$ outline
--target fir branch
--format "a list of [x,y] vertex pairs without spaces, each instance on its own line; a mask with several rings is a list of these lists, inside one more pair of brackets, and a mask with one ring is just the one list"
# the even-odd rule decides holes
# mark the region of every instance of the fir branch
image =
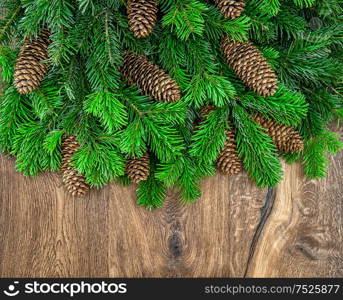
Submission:
[[184,148],[183,140],[179,133],[172,126],[168,125],[163,122],[160,122],[150,117],[144,118],[144,129],[147,135],[147,143],[154,152],[159,160],[163,162],[168,161],[181,155]]
[[303,156],[303,161],[305,173],[308,178],[322,178],[326,176],[329,163],[329,161],[327,157],[328,153],[333,154],[337,153],[341,149],[343,148],[343,143],[339,139],[338,135],[334,133],[327,132],[312,138],[306,141]]
[[83,15],[84,14],[87,12],[91,13],[90,14],[90,15],[94,15],[96,11],[96,8],[92,0],[77,0],[77,1],[79,4],[79,8]]
[[151,117],[160,122],[166,122],[174,125],[183,124],[185,121],[187,113],[187,108],[186,103],[182,101],[179,101],[175,103],[155,103],[151,105],[149,109],[144,112],[144,114]]
[[120,148],[122,152],[126,154],[130,157],[140,157],[147,151],[147,147],[144,138],[146,134],[144,130],[144,127],[140,118],[136,118],[123,130],[120,142]]
[[310,7],[314,5],[316,1],[317,0],[293,0],[294,4],[295,4],[301,8],[308,7]]
[[[5,3],[4,7],[0,7],[0,12],[2,13],[6,11],[8,8],[9,12],[9,16],[5,18],[5,19],[2,23],[0,29],[0,42],[3,42],[5,37],[7,36],[13,24],[16,20],[21,11],[22,8],[20,4],[20,1],[13,1],[15,7],[10,7]],[[3,18],[0,18],[1,22],[2,21],[1,19]]]
[[212,164],[217,158],[221,149],[223,148],[225,141],[225,130],[228,126],[227,122],[228,112],[228,108],[222,108],[214,111],[209,114],[196,130],[192,138],[192,143],[189,150],[190,155],[197,158],[198,160],[208,164]]
[[197,172],[197,170],[196,166],[193,161],[192,162],[190,158],[186,158],[184,164],[183,171],[180,175],[179,180],[178,178],[177,184],[179,188],[181,197],[180,198],[182,203],[188,203],[193,202],[202,196],[201,195],[201,194],[199,178],[196,176]]
[[64,28],[70,28],[75,24],[74,15],[75,6],[73,1],[65,0],[45,0],[39,1],[33,0],[23,0],[22,3],[23,7],[25,10],[25,15],[22,19],[20,25],[20,29],[27,35],[32,35],[37,36],[40,30],[41,26],[45,24],[49,24],[49,27],[53,32],[61,30]]
[[262,115],[269,116],[276,120],[287,125],[292,126],[296,126],[306,117],[308,110],[308,105],[305,99],[304,95],[293,91],[283,86],[281,86],[274,95],[266,98],[255,94],[251,92],[244,94],[241,96],[238,102],[240,104],[245,108],[254,110],[260,112]]
[[224,36],[230,36],[234,40],[239,41],[243,41],[247,40],[248,36],[248,32],[250,28],[251,24],[251,19],[247,16],[242,16],[236,19],[231,20],[229,19],[225,19],[223,15],[218,13],[216,8],[213,7],[205,14],[204,19],[206,24],[205,29],[205,33],[208,38],[213,41],[218,43],[219,40]]
[[17,169],[25,174],[34,176],[43,171],[48,170],[56,171],[60,169],[61,163],[61,154],[58,148],[48,152],[43,147],[47,131],[46,124],[31,121],[20,126],[13,140],[13,151],[10,153],[17,156]]
[[51,154],[55,151],[60,149],[60,146],[62,142],[62,138],[64,133],[62,130],[52,130],[54,131],[50,131],[46,136],[44,140],[43,145],[44,150]]
[[201,36],[204,30],[205,25],[204,24],[205,22],[203,17],[203,13],[207,11],[208,8],[203,4],[196,0],[176,0],[174,4],[170,7],[168,12],[163,16],[163,20],[162,24],[165,26],[170,26],[170,30],[176,34],[181,40],[187,40],[191,36],[197,35]]
[[139,183],[137,189],[137,204],[143,206],[147,209],[151,210],[155,208],[160,207],[163,205],[166,195],[166,191],[167,191],[165,186],[162,182],[155,178],[154,173],[154,166],[152,166],[151,174],[148,179]]
[[[327,132],[328,123],[336,117],[342,118],[343,46],[342,8],[339,0],[321,0],[314,4],[314,0],[248,0],[244,15],[233,20],[223,18],[210,0],[158,0],[163,15],[148,38],[138,40],[129,29],[125,0],[103,0],[99,1],[77,0],[2,0],[0,7],[5,8],[7,16],[0,19],[0,40],[4,42],[0,47],[1,85],[4,89],[0,94],[0,150],[17,155],[18,168],[28,175],[60,167],[60,148],[62,135],[75,135],[81,147],[73,159],[73,166],[87,177],[87,181],[94,186],[101,186],[114,179],[128,184],[129,180],[124,174],[126,157],[141,157],[146,152],[151,153],[153,168],[149,180],[138,186],[138,203],[150,208],[162,205],[167,186],[175,186],[180,192],[181,201],[190,202],[200,197],[199,180],[215,173],[214,163],[224,142],[225,131],[231,118],[238,145],[238,152],[250,177],[256,181],[258,186],[274,186],[281,178],[281,166],[271,139],[262,128],[253,122],[250,116],[257,112],[287,125],[298,126],[306,147],[302,153],[283,155],[288,161],[303,160],[308,177],[321,177],[326,173],[327,154],[337,152],[342,145],[336,136]],[[265,57],[278,74],[278,90],[274,96],[261,97],[248,90],[224,61],[219,42],[224,35],[238,41],[249,40],[259,47]],[[122,57],[126,51],[146,56],[166,71],[179,85],[183,97],[176,103],[158,103],[153,99],[143,95],[135,86],[128,87],[121,77]],[[49,47],[49,73],[38,89],[28,95],[20,95],[12,85],[17,51],[13,50],[24,37],[37,35],[44,28],[49,28],[52,42]],[[199,108],[208,103],[216,105],[216,109],[194,129]]]
[[15,135],[20,125],[27,122],[31,120],[32,117],[30,112],[32,107],[29,105],[29,101],[26,97],[19,94],[15,87],[11,86],[6,89],[0,103],[0,148],[2,151],[9,152],[12,150]]
[[0,61],[1,73],[3,82],[9,84],[13,81],[14,67],[16,57],[16,53],[11,49],[5,45],[1,45],[0,48]]
[[102,186],[119,176],[124,176],[125,162],[122,156],[119,152],[115,144],[109,140],[100,140],[100,141],[83,145],[74,156],[72,164],[78,171],[79,173],[84,174],[88,183],[93,186]]
[[[87,77],[94,92],[101,88],[108,89],[118,89],[121,75],[118,69],[122,66],[121,46],[118,35],[114,29],[110,24],[109,18],[110,18],[109,14],[106,11],[104,19],[98,17],[97,22],[93,28],[93,37],[90,44],[87,48],[88,56],[86,63],[87,73]],[[100,32],[104,34],[97,34]]]
[[167,187],[171,187],[172,186],[176,183],[183,171],[185,164],[183,157],[181,157],[181,158],[163,163],[159,164],[156,171],[155,177],[164,183]]
[[119,100],[119,96],[107,90],[98,90],[100,91],[88,95],[87,99],[84,104],[85,111],[92,114],[100,119],[101,122],[106,129],[108,133],[112,133],[119,129],[123,126],[127,125],[128,116],[127,113],[126,108]]
[[274,16],[278,14],[280,10],[281,6],[281,1],[279,0],[252,0],[247,2],[247,6],[246,8],[247,14],[252,15],[260,14],[263,15]]
[[275,186],[281,179],[282,171],[280,162],[276,155],[276,148],[273,144],[271,139],[263,130],[260,126],[253,122],[250,116],[239,106],[234,106],[232,113],[236,130],[236,137],[239,156],[242,160],[244,164],[244,168],[247,169],[250,178],[255,180],[258,187]]
[[42,120],[43,119],[49,117],[50,114],[58,115],[58,110],[62,108],[63,104],[62,98],[63,98],[60,92],[60,88],[56,84],[55,82],[51,81],[45,81],[42,86],[29,95],[30,100],[31,98],[33,110],[37,117]]

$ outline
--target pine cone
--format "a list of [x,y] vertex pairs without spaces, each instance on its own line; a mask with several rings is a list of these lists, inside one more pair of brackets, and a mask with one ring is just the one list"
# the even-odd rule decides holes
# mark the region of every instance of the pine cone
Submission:
[[217,160],[217,167],[223,174],[228,175],[235,175],[242,171],[242,163],[237,153],[237,146],[233,129],[229,130],[231,131],[226,130],[226,139],[224,147],[221,152],[219,157]]
[[46,63],[43,63],[40,61],[48,59],[48,47],[50,43],[49,37],[50,33],[47,29],[43,29],[38,37],[31,40],[28,36],[25,40],[17,61],[15,69],[14,78],[15,79],[14,83],[18,91],[22,94],[26,94],[32,91],[39,86],[48,71],[48,67]]
[[75,136],[67,136],[63,138],[62,147],[62,163],[63,181],[69,193],[70,193],[74,196],[84,196],[88,192],[89,188],[88,184],[85,183],[85,179],[83,175],[77,172],[71,165],[71,161],[72,157],[79,148],[79,144],[76,140]]
[[201,123],[205,121],[210,113],[216,109],[216,107],[210,104],[209,104],[202,107],[199,112],[199,116],[195,121],[193,125],[195,127],[199,126],[200,124]]
[[215,106],[214,106],[210,104],[209,104],[205,106],[204,106],[201,108],[199,113],[201,117],[205,117],[214,110],[215,110]]
[[240,43],[231,41],[227,38],[222,40],[222,50],[229,65],[246,85],[257,93],[263,96],[272,96],[276,91],[277,78],[275,73],[257,48],[249,42]]
[[221,14],[223,14],[225,18],[232,19],[238,18],[244,10],[245,6],[246,6],[245,1],[246,0],[215,0],[215,3],[218,8],[219,9]]
[[179,100],[181,96],[179,87],[175,81],[167,74],[156,65],[151,62],[143,56],[139,56],[131,53],[126,53],[124,61],[124,65],[122,71],[123,76],[127,79],[129,84],[131,85],[135,84],[146,94],[153,98],[159,102],[175,102]]
[[285,153],[294,153],[303,150],[304,145],[301,137],[297,131],[292,127],[279,123],[272,119],[267,119],[260,114],[256,114],[253,118],[256,123],[260,125],[265,129],[267,134],[271,137],[273,141],[279,150]]
[[130,178],[136,184],[142,181],[144,181],[148,179],[150,172],[150,161],[148,153],[145,153],[142,157],[138,158],[132,158],[127,161],[126,166],[126,173],[129,179]]
[[151,33],[156,22],[158,9],[158,2],[154,0],[129,0],[127,9],[130,29],[134,34],[135,37],[142,38],[147,37]]

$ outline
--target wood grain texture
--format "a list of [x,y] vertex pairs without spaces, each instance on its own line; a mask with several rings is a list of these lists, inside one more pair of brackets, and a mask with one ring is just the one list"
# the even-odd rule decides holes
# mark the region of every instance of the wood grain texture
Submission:
[[44,174],[36,178],[28,178],[16,173],[13,159],[2,156],[0,162],[0,277],[245,277],[300,277],[305,276],[316,277],[320,276],[343,277],[342,157],[342,153],[333,159],[328,178],[320,181],[307,181],[303,178],[302,169],[299,165],[285,165],[285,180],[275,189],[259,189],[243,174],[230,178],[218,174],[203,181],[203,198],[191,205],[182,205],[177,201],[175,191],[170,191],[164,207],[151,212],[135,205],[135,187],[121,187],[112,185],[100,190],[94,190],[84,198],[72,198],[64,191],[58,174]]
[[260,237],[246,276],[258,277],[343,277],[343,199],[342,180],[343,171],[342,159],[342,153],[335,158],[330,169],[329,176],[325,179],[318,181],[313,180],[309,181],[303,179],[303,168],[299,165],[285,166],[287,177],[276,189],[275,198],[272,211]]

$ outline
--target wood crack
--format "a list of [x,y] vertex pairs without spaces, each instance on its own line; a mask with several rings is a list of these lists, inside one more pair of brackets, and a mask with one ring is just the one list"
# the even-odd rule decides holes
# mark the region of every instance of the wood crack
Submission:
[[183,231],[181,218],[182,212],[181,213],[182,207],[178,201],[175,201],[175,195],[171,194],[168,198],[165,204],[167,209],[165,210],[166,216],[166,221],[168,230],[167,233],[167,258],[167,268],[166,277],[178,277],[184,268],[183,256],[184,254],[184,248]]
[[244,279],[245,277],[246,279],[249,268],[250,265],[254,256],[257,245],[258,242],[262,232],[269,217],[273,209],[274,204],[275,200],[275,189],[273,188],[268,188],[268,189],[264,205],[261,208],[261,219],[257,227],[253,237],[249,251],[249,254],[244,274]]

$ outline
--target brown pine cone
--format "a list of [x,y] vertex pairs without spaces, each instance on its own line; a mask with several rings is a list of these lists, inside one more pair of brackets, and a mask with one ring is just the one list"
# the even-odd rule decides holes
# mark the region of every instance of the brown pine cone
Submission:
[[71,162],[72,157],[79,148],[79,145],[77,141],[75,136],[64,136],[62,144],[62,174],[63,182],[67,189],[69,193],[70,193],[74,196],[84,196],[89,190],[89,186],[85,182],[85,177],[72,167]]
[[207,118],[209,113],[214,110],[216,109],[214,105],[209,104],[204,106],[199,110],[199,112],[198,117],[194,119],[193,124],[193,128],[194,130],[198,130],[198,128],[202,122],[204,122]]
[[242,162],[238,156],[237,150],[237,146],[233,128],[230,131],[226,130],[226,139],[224,147],[221,152],[219,157],[217,160],[217,167],[223,174],[228,175],[235,175],[241,172],[243,165],[242,167]]
[[214,106],[210,104],[204,106],[200,109],[199,113],[201,117],[205,117],[214,110],[215,110],[215,106]]
[[178,85],[172,78],[156,65],[151,62],[143,56],[139,56],[128,52],[125,56],[124,63],[122,70],[123,76],[127,79],[129,84],[131,85],[135,84],[146,94],[154,99],[159,102],[174,102],[178,101],[181,97],[181,93]]
[[133,183],[134,183],[138,184],[139,182],[147,180],[149,176],[150,172],[150,161],[148,153],[145,153],[142,157],[138,158],[132,158],[127,161],[126,166],[126,173],[129,179],[131,179]]
[[215,3],[218,8],[219,9],[221,14],[223,14],[225,18],[232,19],[238,18],[244,10],[245,6],[246,6],[245,1],[246,0],[215,0]]
[[271,137],[274,143],[281,152],[288,153],[294,153],[303,150],[304,145],[301,137],[297,131],[292,127],[279,123],[272,119],[267,119],[263,116],[259,114],[253,115],[253,120],[260,125],[265,129],[267,134]]
[[49,36],[51,35],[47,29],[43,29],[38,37],[31,40],[28,36],[25,40],[17,61],[15,69],[14,78],[14,83],[18,91],[22,94],[26,94],[32,91],[38,87],[43,80],[48,70],[48,67],[46,63],[40,62],[48,59],[48,47],[50,43]]
[[158,9],[158,2],[154,0],[129,0],[127,10],[130,29],[133,32],[135,37],[142,38],[147,37],[151,33],[156,22]]
[[222,39],[221,47],[227,62],[243,82],[256,93],[265,96],[270,96],[276,93],[277,78],[275,73],[271,68],[266,59],[263,57],[261,52],[253,45],[249,42],[245,42],[243,43],[230,41],[230,38]]
[[199,126],[201,122],[204,122],[207,118],[209,114],[210,113],[216,109],[216,107],[210,104],[209,104],[202,107],[199,112],[199,116],[195,121],[193,125],[195,127]]

